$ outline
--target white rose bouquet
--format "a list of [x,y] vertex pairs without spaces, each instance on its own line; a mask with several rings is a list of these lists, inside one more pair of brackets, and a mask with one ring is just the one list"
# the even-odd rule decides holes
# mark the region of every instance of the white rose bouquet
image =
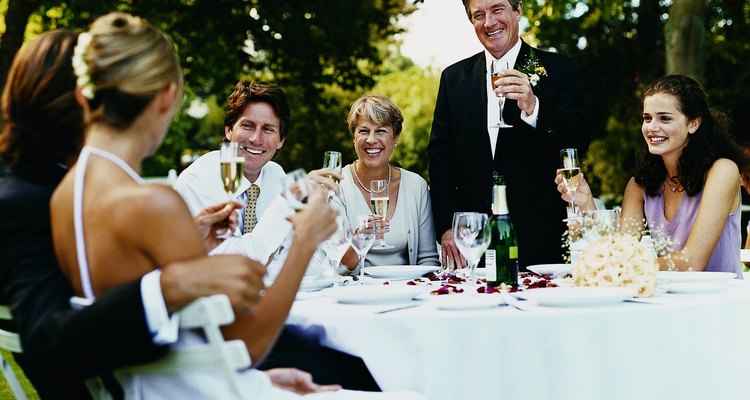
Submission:
[[572,268],[572,273],[575,285],[580,286],[631,287],[636,289],[636,297],[651,297],[655,292],[658,267],[655,256],[651,250],[634,236],[622,233],[611,233],[591,242],[584,248],[577,261]]

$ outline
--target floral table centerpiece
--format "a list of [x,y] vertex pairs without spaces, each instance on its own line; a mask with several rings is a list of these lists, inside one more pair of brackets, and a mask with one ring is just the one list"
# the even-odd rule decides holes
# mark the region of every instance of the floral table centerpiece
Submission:
[[572,267],[573,280],[576,286],[634,287],[637,297],[650,297],[655,293],[658,267],[655,256],[652,251],[635,236],[623,233],[610,233],[590,242],[582,251],[577,261]]

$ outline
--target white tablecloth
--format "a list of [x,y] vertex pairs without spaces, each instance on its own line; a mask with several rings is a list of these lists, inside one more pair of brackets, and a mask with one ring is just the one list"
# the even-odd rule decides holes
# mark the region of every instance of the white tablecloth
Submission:
[[660,294],[650,300],[657,304],[622,303],[614,306],[580,308],[550,308],[533,306],[526,312],[503,306],[487,310],[465,311],[441,311],[428,302],[417,307],[384,314],[372,314],[392,305],[344,305],[322,295],[296,301],[287,322],[306,327],[328,346],[362,358],[383,390],[409,389],[424,393],[428,399],[573,399],[577,400],[692,399],[750,399],[750,281],[735,281],[725,292],[697,295]]

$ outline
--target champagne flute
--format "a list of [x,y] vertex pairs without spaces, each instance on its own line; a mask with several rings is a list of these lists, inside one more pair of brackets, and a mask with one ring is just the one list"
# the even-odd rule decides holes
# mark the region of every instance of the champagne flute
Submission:
[[335,277],[341,260],[351,244],[352,234],[349,223],[346,217],[340,215],[336,217],[336,230],[328,239],[321,243],[322,248],[330,262],[330,267],[326,270],[323,271],[323,277]]
[[374,218],[370,215],[357,215],[357,224],[352,235],[352,246],[359,257],[357,278],[360,283],[363,283],[365,258],[370,249],[373,245],[375,240],[376,226]]
[[454,220],[453,227],[453,234],[456,245],[461,253],[468,262],[469,278],[472,287],[476,288],[475,275],[476,266],[490,243],[491,237],[491,233],[488,222],[488,217],[485,213],[467,212],[456,214]]
[[571,214],[568,219],[574,219],[578,217],[578,211],[575,202],[575,196],[580,179],[580,167],[576,148],[565,148],[560,151],[561,167],[561,174],[564,180],[565,186],[571,197]]
[[284,179],[284,195],[290,207],[296,210],[304,209],[307,205],[308,198],[312,191],[312,186],[304,169],[300,168],[287,173]]
[[[229,201],[234,201],[239,194],[238,191],[242,182],[244,162],[244,158],[239,152],[238,142],[221,142],[220,155],[220,165],[221,177],[224,191],[227,195]],[[221,238],[236,237],[240,236],[237,231],[239,228],[232,231],[228,231],[223,235],[218,236]]]
[[[500,86],[499,81],[503,76],[501,72],[504,69],[509,69],[508,61],[493,60],[491,64],[491,76],[492,86],[493,90]],[[510,128],[513,126],[506,123],[503,118],[503,112],[505,99],[505,95],[501,93],[502,94],[495,94],[498,98],[499,112],[499,121],[490,127],[497,128]]]
[[[451,274],[447,261],[445,264],[441,264],[441,280],[442,284],[449,284],[449,279],[451,275],[455,275],[455,271]],[[454,212],[451,227],[453,227],[456,223],[457,217],[464,212]],[[458,267],[459,260],[452,260],[457,269],[463,268],[464,266]]]
[[[381,221],[385,225],[388,210],[389,200],[389,182],[386,180],[372,180],[370,184],[370,197],[373,213],[378,216],[382,217]],[[371,248],[375,249],[390,249],[395,247],[386,243],[384,237],[384,233],[377,233],[377,239],[379,239],[379,243]]]
[[[331,169],[336,171],[340,173],[342,172],[342,154],[337,151],[326,151],[324,154],[323,169]],[[328,195],[328,202],[335,196],[335,192],[333,190],[329,190]],[[336,177],[332,176],[331,175],[331,179],[338,185],[339,181]]]

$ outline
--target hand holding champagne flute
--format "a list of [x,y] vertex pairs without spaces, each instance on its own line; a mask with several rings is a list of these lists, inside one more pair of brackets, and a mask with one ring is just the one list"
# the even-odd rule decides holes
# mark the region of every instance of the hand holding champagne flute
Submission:
[[[389,184],[387,180],[372,180],[370,184],[370,197],[372,209],[374,214],[381,217],[380,221],[385,224],[387,218],[389,199]],[[378,234],[379,243],[371,248],[376,249],[390,249],[394,247],[386,243],[384,238],[384,234]]]
[[299,168],[286,174],[284,178],[284,195],[290,207],[296,210],[303,210],[307,205],[309,196],[312,192],[313,188],[304,169]]
[[[334,170],[340,174],[342,171],[342,166],[343,162],[341,153],[337,151],[325,151],[324,156],[323,169],[329,169]],[[328,198],[329,202],[334,195],[335,197],[335,193],[333,190],[329,190],[328,194]],[[334,174],[329,177],[338,185],[339,180]]]
[[[491,64],[491,76],[492,86],[493,90],[498,88],[500,85],[500,79],[503,77],[502,72],[503,69],[509,69],[508,61],[493,60]],[[514,126],[506,123],[503,118],[503,112],[505,99],[505,95],[501,93],[502,94],[495,94],[498,98],[499,112],[499,121],[495,124],[490,127],[497,128],[510,128]]]
[[569,218],[576,218],[578,215],[578,211],[576,206],[575,197],[581,175],[580,172],[580,167],[576,148],[567,148],[561,150],[560,154],[561,160],[561,169],[560,171],[566,188],[570,195],[572,216]]
[[[234,201],[238,194],[237,192],[241,186],[243,174],[244,158],[239,152],[238,142],[222,142],[220,152],[220,163],[221,177],[224,190],[226,193],[229,201]],[[230,230],[221,238],[225,238],[239,235],[236,230]]]

